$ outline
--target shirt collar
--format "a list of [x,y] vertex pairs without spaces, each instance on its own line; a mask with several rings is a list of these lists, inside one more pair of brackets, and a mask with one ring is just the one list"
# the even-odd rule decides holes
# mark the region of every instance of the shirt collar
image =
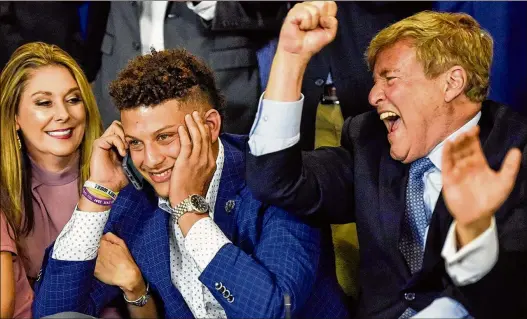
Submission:
[[427,156],[439,171],[443,170],[442,169],[442,162],[443,148],[445,141],[452,140],[464,132],[468,131],[477,125],[481,117],[481,110],[469,121],[464,125],[449,136],[435,147]]
[[[221,176],[224,164],[224,147],[222,143],[220,138],[218,138],[219,148],[218,155],[216,161],[216,169],[206,195],[206,200],[209,205],[209,214],[212,219],[214,215],[214,209],[219,189],[219,185],[221,180]],[[171,215],[174,211],[172,208],[168,199],[162,197],[158,197],[158,207]]]
[[59,172],[50,172],[39,166],[37,162],[28,155],[30,164],[31,165],[32,189],[34,189],[42,184],[52,186],[59,186],[68,184],[74,181],[79,177],[80,171],[79,167],[80,155],[77,153],[75,158],[70,165]]

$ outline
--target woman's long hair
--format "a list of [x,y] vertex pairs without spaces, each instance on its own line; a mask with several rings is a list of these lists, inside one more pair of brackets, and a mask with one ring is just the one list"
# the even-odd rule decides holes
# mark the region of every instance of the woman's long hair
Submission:
[[2,182],[13,205],[12,211],[5,213],[13,223],[13,229],[21,235],[28,235],[34,227],[34,216],[31,193],[31,165],[22,139],[20,136],[21,148],[17,140],[18,135],[15,123],[15,118],[26,82],[30,79],[32,72],[39,68],[53,65],[62,66],[69,70],[79,87],[84,105],[86,109],[86,127],[84,136],[80,147],[80,166],[79,193],[84,182],[89,176],[89,166],[92,147],[93,142],[102,134],[102,124],[96,101],[88,81],[81,68],[70,55],[55,45],[51,45],[40,42],[33,42],[21,46],[13,53],[10,59],[3,69],[0,78],[0,134],[1,138],[0,149],[1,158],[0,169],[2,173]]

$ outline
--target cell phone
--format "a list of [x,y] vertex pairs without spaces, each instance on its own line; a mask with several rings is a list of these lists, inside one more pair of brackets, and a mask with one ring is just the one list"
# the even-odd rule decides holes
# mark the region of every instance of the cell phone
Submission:
[[122,162],[122,167],[127,177],[132,184],[137,190],[141,190],[143,187],[143,178],[140,173],[139,173],[135,167],[129,154],[130,153],[127,153]]

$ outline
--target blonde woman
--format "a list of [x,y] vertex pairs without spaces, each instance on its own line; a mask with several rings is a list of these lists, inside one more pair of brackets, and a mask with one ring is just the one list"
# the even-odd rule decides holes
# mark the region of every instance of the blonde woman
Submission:
[[[102,126],[98,109],[89,84],[82,70],[72,57],[56,46],[38,42],[23,45],[14,52],[0,75],[0,129],[1,137],[0,152],[2,156],[0,167],[6,194],[12,205],[9,211],[4,211],[24,256],[24,265],[31,282],[38,277],[45,250],[55,239],[69,219],[79,198],[80,190],[89,173],[89,163],[93,141],[102,134]],[[7,282],[2,276],[2,290]]]
[[89,173],[89,161],[93,141],[101,135],[102,127],[99,112],[89,84],[82,70],[72,57],[58,47],[40,42],[24,44],[15,51],[1,73],[0,84],[1,152],[2,156],[1,167],[7,192],[14,204],[13,215],[21,225],[24,254],[28,258],[25,262],[28,277],[36,280],[41,265],[45,250],[57,236],[69,219],[78,200],[81,188]]

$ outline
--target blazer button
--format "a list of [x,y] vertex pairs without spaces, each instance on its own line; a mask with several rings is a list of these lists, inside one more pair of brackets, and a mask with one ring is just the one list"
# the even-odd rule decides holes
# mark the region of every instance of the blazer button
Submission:
[[228,297],[227,300],[229,303],[233,303],[234,299],[234,295],[233,297],[232,295]]
[[220,282],[218,283],[217,281],[215,284],[215,288],[216,290],[220,290],[223,286],[224,285]]
[[325,84],[325,80],[320,78],[315,81],[315,85],[319,86],[319,87],[324,85]]
[[132,44],[133,49],[137,51],[141,49],[141,47],[140,43],[136,42],[137,41],[133,41]]
[[233,200],[228,200],[225,205],[225,209],[226,213],[232,213],[230,212],[234,209],[235,205],[235,201]]
[[405,300],[410,301],[416,300],[415,299],[415,293],[405,293],[404,296]]
[[223,293],[223,297],[226,298],[230,297],[231,295],[229,290],[225,290]]

